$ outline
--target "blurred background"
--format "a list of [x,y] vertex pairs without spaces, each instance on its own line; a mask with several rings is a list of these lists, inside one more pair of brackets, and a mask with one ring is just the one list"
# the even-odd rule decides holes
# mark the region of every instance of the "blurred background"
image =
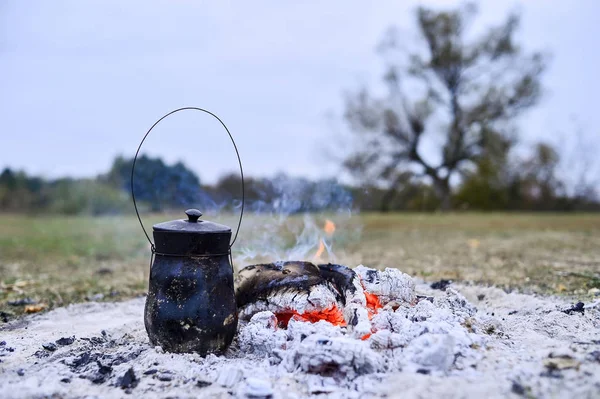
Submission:
[[[426,279],[451,278],[544,292],[596,295],[600,282],[600,160],[600,117],[593,97],[600,91],[597,17],[600,7],[596,1],[426,1],[380,2],[375,6],[356,1],[308,2],[293,4],[172,1],[5,1],[0,4],[0,283],[2,315],[20,314],[27,302],[51,307],[81,300],[107,300],[134,295],[146,289],[148,246],[134,216],[129,187],[133,154],[153,122],[173,109],[188,106],[202,107],[221,117],[235,138],[244,165],[247,216],[234,251],[237,266],[285,258],[397,267]],[[185,110],[160,122],[145,142],[136,166],[135,192],[148,230],[153,223],[179,217],[187,207],[200,208],[209,219],[235,227],[241,202],[239,172],[232,144],[220,123],[206,114]]]

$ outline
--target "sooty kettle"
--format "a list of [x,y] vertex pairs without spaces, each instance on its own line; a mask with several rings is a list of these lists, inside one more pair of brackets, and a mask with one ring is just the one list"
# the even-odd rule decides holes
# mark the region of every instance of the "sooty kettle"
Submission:
[[[131,189],[135,210],[143,230],[151,245],[152,252],[148,294],[146,300],[144,316],[145,327],[152,345],[157,345],[170,352],[196,352],[203,356],[212,353],[221,353],[231,344],[237,329],[238,318],[233,279],[233,269],[231,259],[231,248],[241,225],[244,198],[243,170],[237,148],[229,130],[217,116],[200,108],[186,107],[171,112],[157,121],[146,134],[139,146],[132,166]],[[146,232],[140,218],[134,195],[134,180],[135,162],[141,147],[149,133],[160,121],[173,113],[189,109],[203,111],[218,119],[229,135],[236,151],[242,178],[242,200],[241,213],[235,236],[230,245],[232,230],[227,226],[200,219],[203,213],[196,209],[185,210],[186,218],[159,223],[153,226],[153,244]]]

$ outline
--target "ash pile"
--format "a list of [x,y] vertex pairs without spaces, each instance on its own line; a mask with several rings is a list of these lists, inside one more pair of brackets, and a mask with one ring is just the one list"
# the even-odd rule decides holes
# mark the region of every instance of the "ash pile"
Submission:
[[597,398],[600,386],[600,300],[573,305],[563,298],[532,296],[479,285],[452,284],[448,281],[432,285],[418,282],[396,269],[376,270],[361,266],[352,269],[339,265],[287,262],[252,266],[240,271],[237,289],[240,320],[237,338],[224,354],[203,356],[193,353],[170,353],[150,344],[142,320],[145,298],[141,297],[118,303],[88,303],[72,305],[22,319],[2,327],[0,331],[0,397],[5,398],[44,398],[48,397],[105,398],[119,397],[172,398],[204,397],[269,398],[339,397],[348,398],[379,397],[534,397],[545,398],[566,397]]
[[387,268],[381,271],[361,266],[351,269],[345,266],[332,264],[316,265],[306,262],[284,262],[250,266],[240,271],[236,293],[239,307],[240,323],[236,350],[268,361],[282,373],[297,373],[297,380],[303,382],[308,394],[336,392],[340,387],[361,392],[367,391],[373,377],[386,373],[402,371],[431,375],[442,375],[475,366],[487,341],[486,331],[497,331],[500,326],[490,317],[477,315],[476,310],[462,295],[449,287],[441,297],[416,296],[414,279],[397,269]]

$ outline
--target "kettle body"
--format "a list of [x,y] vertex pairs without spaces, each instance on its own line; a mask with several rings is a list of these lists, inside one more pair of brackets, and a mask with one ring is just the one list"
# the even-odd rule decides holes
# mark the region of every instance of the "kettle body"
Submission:
[[151,266],[148,293],[146,300],[144,319],[145,325],[151,344],[161,346],[165,351],[182,353],[187,352],[196,352],[203,356],[212,353],[221,353],[231,344],[237,329],[238,316],[233,281],[233,271],[229,254],[230,228],[212,222],[197,220],[201,214],[198,210],[187,210],[188,220],[177,220],[154,225],[153,232],[155,241],[154,260]]

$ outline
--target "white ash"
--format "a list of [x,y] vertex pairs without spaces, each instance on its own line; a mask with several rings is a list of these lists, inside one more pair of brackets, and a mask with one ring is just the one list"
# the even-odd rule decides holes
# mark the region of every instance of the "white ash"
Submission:
[[407,319],[405,315],[400,312],[381,311],[372,318],[371,322],[373,331],[384,330],[388,330],[392,332],[402,333],[408,331],[411,327],[413,323]]
[[354,293],[350,291],[346,292],[346,302],[343,308],[343,317],[347,324],[348,331],[352,337],[357,338],[363,337],[371,332],[371,326],[369,320],[369,313],[366,307],[366,298],[362,282],[360,277],[357,272],[357,277],[353,279],[352,284],[355,289]]
[[457,349],[455,340],[453,336],[449,334],[437,334],[427,333],[417,337],[409,344],[404,352],[406,368],[416,371],[419,367],[431,371],[437,371],[448,372],[453,365],[456,355],[461,352]]
[[357,272],[358,267],[353,270],[357,273],[356,276],[352,281],[352,285],[356,291],[347,290],[345,294],[346,300],[346,306],[354,304],[361,306],[366,306],[366,298],[362,281],[360,276]]
[[239,367],[233,366],[229,366],[231,367],[226,367],[221,370],[216,378],[215,383],[223,387],[227,388],[231,388],[235,386],[244,380],[244,371]]
[[272,312],[266,311],[262,311],[253,316],[246,326],[239,328],[239,332],[238,339],[241,350],[246,353],[271,354],[277,349],[284,349],[286,345],[287,335],[285,331],[277,328],[277,318]]
[[352,380],[359,375],[385,371],[385,363],[381,355],[370,349],[368,342],[346,337],[331,337],[319,334],[314,334],[307,337],[295,347],[290,348],[290,353],[284,360],[283,364],[289,372],[300,370],[306,373],[335,378]]
[[269,398],[273,397],[273,388],[271,382],[267,380],[260,379],[253,377],[248,377],[243,383],[240,389],[241,396],[249,398]]
[[339,337],[345,335],[345,331],[342,327],[334,325],[326,321],[322,320],[315,323],[309,323],[292,319],[290,319],[287,330],[283,330],[287,333],[288,339],[292,342],[301,342],[308,336],[318,334],[322,334],[331,337]]
[[[142,397],[149,398],[182,397],[299,398],[322,394],[333,397],[489,397],[597,397],[600,387],[600,311],[597,306],[586,307],[584,313],[563,314],[572,304],[564,299],[506,293],[496,288],[456,285],[444,292],[431,290],[427,284],[418,284],[415,289],[419,294],[434,297],[412,304],[402,301],[380,312],[368,321],[372,334],[368,340],[355,339],[348,329],[322,321],[313,324],[291,319],[286,330],[277,328],[273,313],[263,312],[240,324],[237,340],[223,356],[210,355],[204,358],[194,354],[171,354],[150,346],[143,324],[143,298],[117,303],[94,303],[69,306],[45,314],[30,316],[4,326],[0,334],[0,391],[3,398],[56,397]],[[134,388],[121,388],[118,381],[131,368],[139,382]],[[52,351],[43,349],[42,345],[75,335],[75,342]]]
[[343,310],[343,315],[347,325],[349,335],[350,333],[355,338],[360,338],[370,333],[371,331],[371,324],[369,320],[369,313],[364,304],[362,305],[355,303],[350,303],[345,306]]
[[421,322],[427,320],[433,316],[438,314],[439,310],[433,303],[426,299],[425,300],[421,300],[413,307],[403,309],[399,312],[404,312],[407,318],[414,322]]
[[378,350],[391,349],[401,348],[407,345],[409,341],[405,335],[398,333],[393,332],[389,330],[379,330],[372,334],[369,340],[371,348]]
[[446,295],[434,298],[434,303],[437,308],[446,309],[450,310],[454,315],[461,317],[466,317],[474,315],[476,312],[476,308],[467,301],[465,297],[452,288],[448,288],[444,291]]
[[382,272],[360,265],[353,269],[360,277],[365,290],[369,293],[377,295],[383,305],[389,302],[397,300],[410,303],[414,302],[415,298],[415,284],[413,279],[408,275],[395,268],[386,268]]

